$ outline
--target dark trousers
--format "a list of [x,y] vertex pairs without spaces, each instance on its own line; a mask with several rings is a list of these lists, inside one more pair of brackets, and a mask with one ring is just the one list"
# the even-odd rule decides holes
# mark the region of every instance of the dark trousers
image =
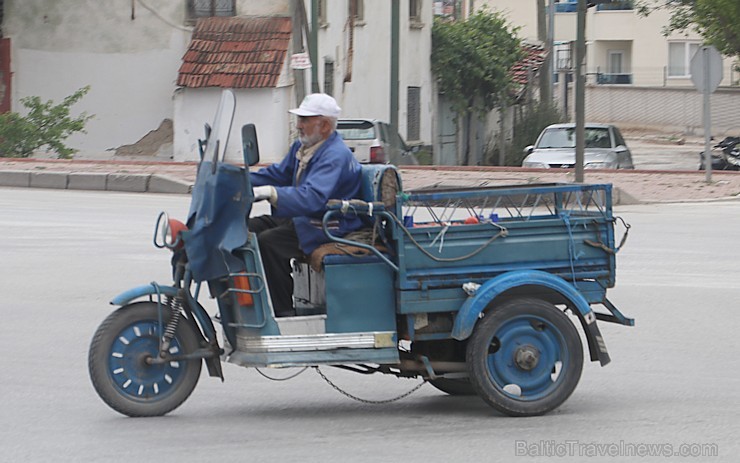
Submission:
[[278,218],[266,215],[248,219],[248,229],[257,234],[260,252],[271,297],[276,316],[289,316],[294,314],[292,297],[293,293],[293,282],[291,276],[290,260],[294,258],[300,258],[304,256],[300,248],[298,239],[292,219]]

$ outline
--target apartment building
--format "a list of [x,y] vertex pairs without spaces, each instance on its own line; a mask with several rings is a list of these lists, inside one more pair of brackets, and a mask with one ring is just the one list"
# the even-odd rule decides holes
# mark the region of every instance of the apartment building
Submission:
[[[637,13],[632,0],[622,0],[597,5],[587,10],[585,35],[586,49],[584,68],[587,83],[586,92],[585,117],[591,121],[616,123],[623,127],[651,128],[669,132],[703,133],[702,100],[691,79],[690,66],[691,58],[702,43],[702,38],[694,31],[662,35],[671,15],[665,11],[657,11],[645,17]],[[554,5],[553,22],[553,67],[554,81],[572,81],[572,65],[574,61],[574,44],[577,34],[577,0],[545,0],[545,5]],[[723,63],[723,76],[719,89],[711,95],[712,136],[736,135],[740,129],[740,114],[736,109],[740,103],[740,76],[732,59],[725,59]],[[519,36],[526,40],[537,40],[537,2],[533,0],[471,0],[461,3],[463,16],[484,7],[503,12],[513,26],[519,27]],[[557,83],[554,87],[554,94],[568,117],[573,119],[573,86],[564,87]]]
[[[632,0],[621,0],[597,5],[587,10],[585,38],[586,42],[585,70],[588,83],[600,85],[619,85],[677,87],[692,86],[690,71],[690,61],[693,54],[702,44],[701,36],[692,31],[664,36],[663,31],[669,20],[669,12],[657,11],[646,17],[638,14]],[[577,0],[565,0],[555,1],[545,0],[546,5],[552,3],[554,7],[554,58],[555,73],[560,68],[570,69],[572,60],[572,42],[576,40],[577,28]],[[537,2],[533,0],[524,2],[520,0],[474,0],[467,4],[467,13],[475,11],[484,6],[503,12],[511,23],[520,28],[519,34],[522,38],[537,40]],[[733,69],[733,60],[727,59],[724,64],[724,76],[721,86],[738,85],[740,74]]]

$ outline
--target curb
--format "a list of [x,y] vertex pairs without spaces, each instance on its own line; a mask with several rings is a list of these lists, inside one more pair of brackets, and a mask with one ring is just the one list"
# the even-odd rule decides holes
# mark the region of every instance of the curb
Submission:
[[19,170],[0,171],[0,186],[7,187],[21,187],[84,190],[90,190],[130,192],[174,194],[190,194],[192,187],[190,183],[164,175],[156,174],[136,174],[65,172],[43,172]]

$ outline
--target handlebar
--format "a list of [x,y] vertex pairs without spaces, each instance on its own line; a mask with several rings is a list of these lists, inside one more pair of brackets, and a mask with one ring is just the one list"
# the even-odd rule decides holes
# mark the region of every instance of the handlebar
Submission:
[[373,211],[385,211],[385,205],[381,202],[367,202],[359,199],[341,200],[332,199],[327,202],[327,211],[339,211],[343,216],[349,213],[356,214],[362,214],[373,215]]

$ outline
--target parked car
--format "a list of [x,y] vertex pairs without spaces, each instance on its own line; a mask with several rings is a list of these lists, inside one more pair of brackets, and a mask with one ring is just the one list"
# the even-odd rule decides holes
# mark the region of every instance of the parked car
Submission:
[[414,165],[419,164],[414,154],[418,148],[409,148],[399,134],[391,129],[390,124],[373,119],[338,119],[337,130],[351,150],[357,160],[361,163],[377,164]]
[[[634,169],[631,153],[618,128],[613,125],[604,124],[585,123],[585,130],[584,169]],[[539,168],[573,168],[575,164],[575,124],[571,123],[551,125],[545,128],[539,136],[535,144],[525,148],[526,157],[523,161],[522,167]]]

